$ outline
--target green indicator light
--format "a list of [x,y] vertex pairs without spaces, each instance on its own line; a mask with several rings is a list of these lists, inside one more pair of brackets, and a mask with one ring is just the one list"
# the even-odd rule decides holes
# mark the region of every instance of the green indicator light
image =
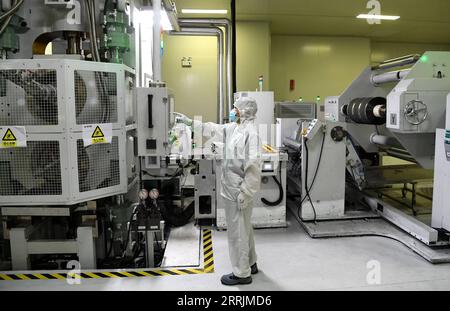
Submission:
[[428,62],[429,59],[427,55],[423,55],[420,59],[420,61],[425,63]]
[[318,100],[316,101],[318,101],[322,100],[321,99],[320,95],[319,97],[318,95],[316,99]]
[[299,99],[299,102],[303,102],[303,98],[301,96]]

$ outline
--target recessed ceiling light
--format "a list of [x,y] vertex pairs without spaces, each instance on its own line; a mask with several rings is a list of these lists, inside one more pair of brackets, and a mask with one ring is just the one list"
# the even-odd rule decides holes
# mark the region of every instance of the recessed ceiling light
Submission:
[[208,9],[182,9],[182,13],[185,14],[227,14],[228,12],[228,10],[224,10]]
[[372,19],[389,20],[397,20],[401,17],[399,16],[394,16],[384,15],[366,14],[361,14],[357,16],[357,18],[364,19]]

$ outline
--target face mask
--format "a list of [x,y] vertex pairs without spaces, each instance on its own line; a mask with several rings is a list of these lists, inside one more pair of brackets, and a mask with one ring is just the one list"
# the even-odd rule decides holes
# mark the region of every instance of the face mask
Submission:
[[236,110],[232,109],[234,110],[230,111],[229,117],[229,121],[232,122],[237,122],[239,118],[238,118]]

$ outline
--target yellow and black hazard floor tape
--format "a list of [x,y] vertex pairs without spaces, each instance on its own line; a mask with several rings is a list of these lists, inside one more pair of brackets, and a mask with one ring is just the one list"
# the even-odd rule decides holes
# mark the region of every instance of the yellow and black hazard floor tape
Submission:
[[99,272],[92,272],[70,273],[70,275],[67,273],[25,273],[21,274],[13,273],[0,274],[0,281],[41,280],[65,280],[69,277],[73,279],[103,279],[120,278],[143,277],[155,277],[170,276],[189,275],[214,273],[214,262],[212,238],[212,230],[202,230],[203,252],[204,263],[202,268],[164,269],[155,269],[124,271],[119,271],[107,272],[103,271]]

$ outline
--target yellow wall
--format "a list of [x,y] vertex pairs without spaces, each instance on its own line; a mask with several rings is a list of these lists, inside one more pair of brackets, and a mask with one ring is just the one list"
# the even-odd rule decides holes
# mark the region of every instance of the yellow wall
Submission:
[[[450,45],[438,44],[372,42],[368,39],[360,38],[328,37],[298,36],[281,36],[273,35],[271,43],[271,88],[275,93],[276,101],[291,100],[297,100],[302,97],[304,101],[315,101],[318,95],[323,101],[326,96],[340,95],[360,73],[364,68],[372,63],[378,63],[385,60],[410,54],[421,53],[432,50],[450,50]],[[293,92],[289,90],[289,79],[296,79],[296,88]]]
[[236,28],[237,71],[236,73],[237,91],[255,91],[258,87],[258,77],[263,74],[264,77],[264,90],[269,90],[270,84],[270,55],[271,37],[269,23],[265,22],[238,22]]
[[[304,101],[315,101],[318,95],[322,100],[328,96],[340,94],[370,62],[370,40],[361,38],[323,37],[295,36],[272,36],[271,85],[277,101],[298,100],[301,96]],[[296,81],[295,91],[290,91],[288,82],[292,79]]]
[[[422,53],[428,50],[450,50],[450,45],[402,43],[372,42],[368,39],[362,38],[295,36],[271,36],[269,23],[261,22],[237,22],[237,91],[254,91],[258,86],[258,75],[264,75],[264,89],[274,91],[276,100],[297,100],[301,97],[306,101],[315,101],[318,95],[323,100],[328,96],[341,94],[345,89],[360,73],[364,68],[372,63],[377,63],[387,59],[414,53]],[[193,37],[165,36],[165,55],[163,61],[163,78],[175,92],[177,110],[190,116],[203,115],[205,121],[216,121],[217,111],[217,43],[215,37]],[[185,56],[193,57],[193,68],[181,68],[181,59]],[[296,79],[296,89],[292,93],[289,89],[289,79]]]
[[409,43],[403,43],[381,42],[372,42],[371,47],[372,53],[371,58],[373,63],[379,63],[385,60],[400,57],[405,55],[414,54],[422,54],[427,51],[450,51],[450,44],[431,44]]
[[[163,80],[167,82],[168,87],[174,90],[176,98],[176,110],[189,116],[199,115],[203,116],[203,120],[217,122],[217,37],[196,37],[164,36],[165,54],[163,60]],[[270,42],[271,38],[269,24],[261,22],[238,22],[236,30],[237,66],[237,91],[254,91],[258,86],[258,76],[264,75],[264,89],[268,90],[270,81],[269,77],[270,59]],[[193,57],[193,68],[181,68],[181,61],[182,57]]]
[[[191,117],[198,116],[202,116],[204,121],[209,122],[217,122],[217,39],[216,37],[196,37],[174,36],[165,36],[164,40],[165,48],[165,52],[163,60],[163,79],[171,89],[175,92],[176,104],[175,108],[178,112],[183,113]],[[181,61],[183,57],[192,57],[193,64],[191,68],[182,68]]]

